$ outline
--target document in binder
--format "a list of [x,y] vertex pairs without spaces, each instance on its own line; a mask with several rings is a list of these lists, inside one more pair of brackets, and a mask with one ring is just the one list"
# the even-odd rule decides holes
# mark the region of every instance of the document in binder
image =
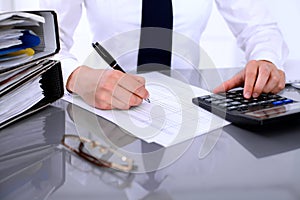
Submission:
[[57,17],[54,11],[37,11],[27,12],[18,11],[14,12],[0,13],[0,103],[1,107],[0,112],[0,129],[17,120],[41,109],[63,96],[63,83],[62,78],[60,61],[50,60],[48,58],[58,52],[60,48],[59,41],[57,21]]

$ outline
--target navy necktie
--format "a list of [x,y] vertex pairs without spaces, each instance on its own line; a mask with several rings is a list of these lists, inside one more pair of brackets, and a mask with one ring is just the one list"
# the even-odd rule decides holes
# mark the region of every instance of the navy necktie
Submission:
[[142,7],[142,17],[141,28],[140,45],[138,55],[138,71],[141,72],[143,71],[166,70],[170,69],[171,64],[172,40],[173,18],[172,0],[143,0]]

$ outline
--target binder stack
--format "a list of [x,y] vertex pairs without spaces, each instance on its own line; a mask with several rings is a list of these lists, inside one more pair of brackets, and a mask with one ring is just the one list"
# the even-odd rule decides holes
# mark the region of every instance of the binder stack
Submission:
[[54,11],[34,11],[28,12],[18,11],[12,12],[0,13],[0,103],[1,107],[0,112],[0,129],[19,119],[24,117],[45,107],[63,96],[64,92],[60,61],[46,59],[58,52],[60,48],[59,41],[57,21],[57,17]]

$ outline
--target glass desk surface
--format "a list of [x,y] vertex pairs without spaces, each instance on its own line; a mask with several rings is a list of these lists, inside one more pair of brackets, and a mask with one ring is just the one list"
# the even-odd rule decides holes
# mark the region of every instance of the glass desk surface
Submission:
[[[160,145],[146,143],[132,136],[112,123],[87,111],[60,100],[47,108],[0,131],[0,199],[48,199],[52,200],[85,199],[216,199],[254,199],[293,200],[300,199],[300,176],[298,172],[300,165],[300,119],[291,122],[270,127],[258,131],[242,129],[233,125],[229,125],[193,139],[164,149]],[[60,143],[64,133],[78,135],[96,140],[102,144],[113,148],[134,159],[136,168],[132,173],[126,173],[109,169],[100,168],[90,163],[63,147]],[[213,77],[216,73],[215,69],[200,70],[200,76],[209,77],[204,80],[191,73],[186,72],[185,80],[210,90],[219,83]],[[228,78],[239,69],[217,69],[221,81]],[[299,90],[288,87],[281,94],[300,99]],[[182,78],[183,71],[180,75],[176,72],[173,77]],[[104,159],[110,159],[113,155],[107,155]]]

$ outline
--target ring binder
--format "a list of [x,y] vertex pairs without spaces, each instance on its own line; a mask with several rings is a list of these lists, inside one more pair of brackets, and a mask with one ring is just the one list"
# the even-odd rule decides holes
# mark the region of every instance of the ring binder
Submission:
[[[12,45],[10,51],[5,48],[0,48],[0,52],[9,52],[10,54],[0,55],[0,101],[1,105],[0,114],[0,129],[12,123],[45,107],[62,97],[64,92],[63,80],[60,61],[47,59],[51,56],[57,53],[60,49],[58,30],[57,16],[55,12],[50,10],[45,10],[41,11],[21,11],[2,13],[0,15],[0,33],[14,33],[6,30],[25,30],[33,35],[35,40],[31,47],[34,52],[32,55],[18,55],[7,60],[7,57],[16,55],[11,54],[11,49],[16,48]],[[19,39],[13,35],[7,35],[0,34],[0,45],[3,40],[6,45],[10,38]],[[10,23],[16,19],[15,25]],[[9,26],[5,25],[8,18]],[[21,19],[25,22],[21,24],[19,19]],[[16,49],[20,49],[18,44]],[[24,45],[24,49],[29,46]],[[6,58],[1,61],[1,57]],[[23,99],[26,95],[28,99]]]

